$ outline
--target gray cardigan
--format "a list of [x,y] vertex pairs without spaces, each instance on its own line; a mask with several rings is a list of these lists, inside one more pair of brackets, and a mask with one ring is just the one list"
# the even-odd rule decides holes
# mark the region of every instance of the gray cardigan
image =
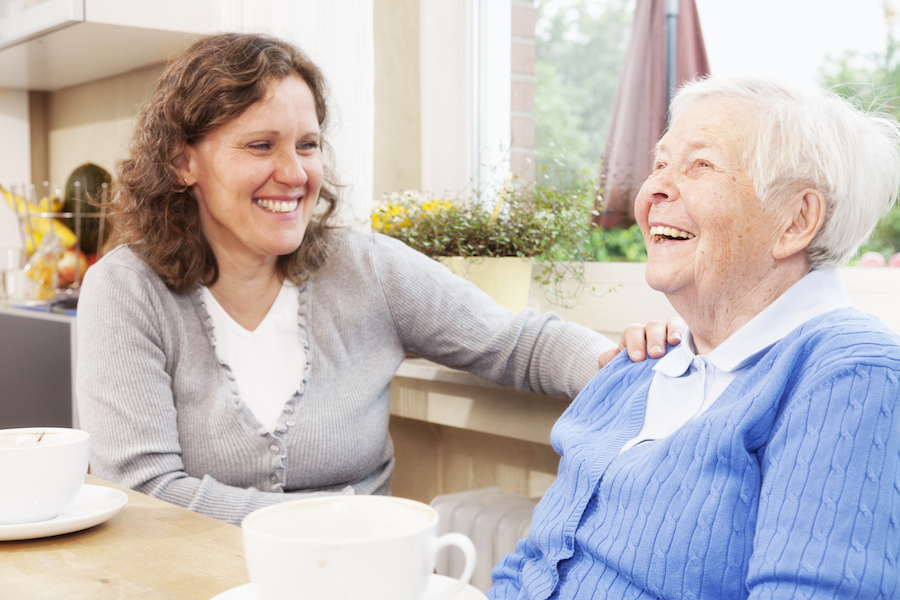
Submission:
[[496,305],[486,295],[430,259],[385,236],[349,230],[335,230],[328,262],[299,288],[298,330],[308,352],[308,364],[297,366],[298,391],[288,400],[275,431],[266,431],[242,400],[228,366],[219,362],[214,347],[216,342],[199,289],[185,293],[174,292],[126,246],[113,250],[88,271],[81,291],[77,321],[77,398],[81,426],[92,434],[91,470],[97,476],[234,524],[256,508],[317,492],[389,493],[394,451],[388,432],[390,380],[407,352],[528,392],[573,398],[597,372],[597,356],[612,345],[605,337],[549,313],[539,316],[528,310],[518,315]]

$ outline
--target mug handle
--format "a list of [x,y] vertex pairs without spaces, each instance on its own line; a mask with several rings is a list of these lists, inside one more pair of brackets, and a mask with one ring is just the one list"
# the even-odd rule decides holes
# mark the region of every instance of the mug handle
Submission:
[[466,586],[470,581],[473,575],[476,565],[476,551],[473,543],[466,535],[459,533],[447,533],[436,539],[433,543],[433,556],[436,556],[439,551],[444,548],[450,546],[456,546],[464,553],[465,559],[465,566],[462,574],[453,586],[434,595],[425,597],[425,600],[447,600],[451,598]]

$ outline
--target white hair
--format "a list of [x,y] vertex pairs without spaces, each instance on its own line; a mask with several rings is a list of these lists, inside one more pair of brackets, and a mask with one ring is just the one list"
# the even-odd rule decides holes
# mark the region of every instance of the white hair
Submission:
[[807,249],[811,270],[841,266],[853,256],[880,220],[894,204],[900,191],[900,126],[892,116],[863,110],[833,93],[819,88],[805,88],[774,79],[743,77],[711,77],[684,84],[671,103],[671,121],[675,121],[684,110],[706,99],[746,101],[752,111],[753,127],[745,154],[745,165],[753,181],[756,194],[762,205],[788,199],[790,195],[808,187],[818,190],[826,201],[825,223]]

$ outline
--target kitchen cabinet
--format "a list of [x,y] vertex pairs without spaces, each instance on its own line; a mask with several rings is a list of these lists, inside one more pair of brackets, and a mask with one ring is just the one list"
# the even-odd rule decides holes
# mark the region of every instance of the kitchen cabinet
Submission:
[[77,427],[77,413],[75,409],[74,378],[75,372],[75,316],[0,306],[0,428],[40,426]]
[[165,61],[169,56],[182,50],[198,37],[217,31],[222,20],[221,7],[215,0],[156,0],[152,1],[94,0],[8,0],[4,5],[6,14],[0,14],[0,87],[41,91],[53,91],[70,86],[120,74],[138,68]]

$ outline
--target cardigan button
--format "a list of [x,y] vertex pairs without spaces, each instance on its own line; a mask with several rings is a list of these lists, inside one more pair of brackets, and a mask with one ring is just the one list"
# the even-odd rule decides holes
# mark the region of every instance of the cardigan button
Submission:
[[274,444],[273,444],[269,446],[270,452],[271,450],[274,454],[275,453],[279,451],[279,449],[278,445]]

